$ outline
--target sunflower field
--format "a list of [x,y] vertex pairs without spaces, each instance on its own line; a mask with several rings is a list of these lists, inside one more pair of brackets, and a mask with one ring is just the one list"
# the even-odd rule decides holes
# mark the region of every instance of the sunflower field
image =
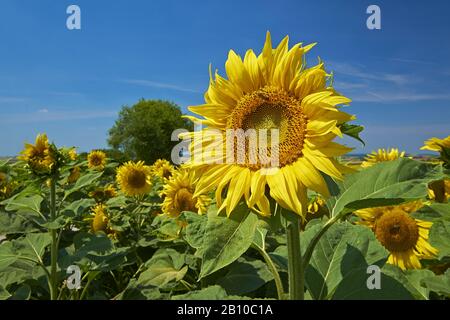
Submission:
[[[427,161],[415,159],[396,149],[381,149],[366,156],[363,162],[352,162],[346,156],[352,149],[335,141],[345,135],[361,141],[359,134],[364,128],[352,122],[358,118],[346,111],[351,100],[337,92],[322,60],[312,67],[307,66],[304,57],[314,46],[298,44],[289,47],[288,36],[273,48],[269,32],[260,54],[248,49],[243,59],[231,50],[225,65],[226,78],[210,70],[210,82],[202,105],[188,107],[193,114],[185,117],[202,125],[202,130],[180,134],[180,138],[190,141],[189,158],[178,166],[163,158],[151,164],[136,159],[122,163],[108,157],[103,151],[93,150],[86,156],[77,155],[76,147],[57,147],[46,134],[39,134],[34,142],[26,143],[19,157],[0,161],[0,299],[22,300],[163,299],[277,299],[281,300],[370,299],[450,299],[450,137],[429,139],[422,148],[436,155]],[[229,148],[218,142],[232,130],[277,130],[276,143],[267,154],[245,148],[241,158],[229,160]],[[231,150],[240,153],[239,144],[233,144]],[[275,154],[277,161],[276,167],[269,163]]]

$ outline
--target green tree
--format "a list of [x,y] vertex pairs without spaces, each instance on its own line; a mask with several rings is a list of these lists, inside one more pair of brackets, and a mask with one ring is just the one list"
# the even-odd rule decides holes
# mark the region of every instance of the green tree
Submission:
[[170,161],[171,149],[179,142],[175,141],[171,141],[172,132],[176,129],[182,128],[192,130],[193,126],[188,120],[181,118],[182,114],[179,107],[175,104],[167,101],[159,100],[149,100],[141,99],[139,102],[131,107],[127,106],[123,106],[114,125],[109,131],[109,136],[108,143],[111,147],[124,153],[125,156],[135,160],[143,160],[149,164],[160,158],[164,158]]

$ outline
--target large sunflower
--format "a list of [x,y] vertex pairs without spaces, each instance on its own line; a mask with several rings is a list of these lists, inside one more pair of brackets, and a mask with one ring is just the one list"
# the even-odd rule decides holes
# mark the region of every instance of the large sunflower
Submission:
[[[314,46],[297,44],[288,49],[288,37],[284,38],[276,48],[272,48],[270,33],[268,33],[261,55],[257,56],[252,50],[248,50],[243,60],[234,51],[230,51],[225,66],[228,80],[215,73],[215,77],[211,76],[210,84],[205,96],[205,104],[189,107],[190,111],[204,117],[204,119],[188,116],[192,120],[206,126],[203,130],[182,135],[180,137],[194,139],[190,146],[191,159],[188,165],[201,176],[197,186],[196,195],[203,194],[215,188],[219,210],[225,209],[228,216],[244,196],[248,205],[263,215],[270,215],[271,211],[265,191],[268,185],[270,192],[270,196],[282,206],[301,215],[305,215],[307,203],[306,189],[309,188],[327,197],[329,193],[322,172],[336,179],[341,179],[343,173],[351,170],[341,164],[334,158],[349,152],[350,148],[331,142],[335,137],[343,135],[339,127],[342,123],[355,119],[352,115],[342,112],[337,105],[348,104],[350,100],[334,91],[327,83],[328,76],[322,62],[311,68],[305,68],[304,54]],[[230,161],[230,153],[211,152],[226,148],[222,145],[229,132],[250,131],[249,128],[262,133],[270,131],[271,135],[267,139],[267,143],[275,142],[272,147],[267,148],[250,151],[237,145],[233,149],[238,153],[244,150],[245,154],[241,159]],[[278,130],[278,145],[272,137],[273,129]],[[219,133],[223,142],[218,148],[215,139]],[[269,164],[267,158],[277,158],[278,165]],[[226,189],[228,194],[222,200],[222,193]],[[275,167],[280,170],[266,170]],[[255,154],[260,155],[255,162]]]
[[92,169],[99,170],[99,171],[103,170],[106,164],[106,154],[102,151],[94,150],[89,153],[87,158],[88,160],[88,167]]
[[162,206],[162,211],[168,215],[173,217],[177,217],[184,211],[192,211],[201,214],[205,213],[211,201],[210,197],[206,194],[201,194],[194,196],[196,179],[193,172],[182,168],[175,172],[165,185],[161,194],[164,199]]
[[55,151],[50,145],[46,134],[39,134],[36,138],[34,145],[29,143],[25,143],[25,149],[21,153],[21,154],[18,158],[21,160],[26,161],[32,170],[37,173],[44,173],[42,174],[50,173],[56,162],[55,156]]
[[381,162],[392,161],[405,156],[405,152],[404,151],[400,152],[397,148],[392,148],[387,150],[385,149],[378,149],[378,151],[374,151],[370,154],[367,155],[361,165],[363,168],[372,166],[377,163]]
[[134,196],[143,195],[149,193],[152,187],[151,180],[151,170],[149,166],[145,165],[143,161],[140,161],[136,163],[129,161],[117,169],[117,174],[116,179],[123,193],[128,196]]
[[437,255],[438,251],[428,243],[429,231],[433,223],[416,219],[409,214],[417,210],[423,205],[421,201],[395,206],[380,207],[364,209],[356,211],[355,214],[362,219],[359,223],[367,226],[371,228],[379,242],[390,252],[388,263],[396,265],[402,269],[417,269],[421,268],[420,259],[429,259],[433,258]]

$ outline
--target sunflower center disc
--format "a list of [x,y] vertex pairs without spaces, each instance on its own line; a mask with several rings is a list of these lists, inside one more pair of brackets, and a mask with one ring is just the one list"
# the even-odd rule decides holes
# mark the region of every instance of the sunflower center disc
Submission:
[[418,227],[414,219],[412,218],[406,213],[400,210],[393,211],[383,214],[377,221],[375,225],[375,234],[377,238],[385,248],[392,252],[403,252],[414,248],[419,237]]
[[146,185],[146,176],[144,172],[133,170],[130,174],[128,178],[128,182],[130,186],[137,189],[142,188]]
[[175,206],[180,212],[185,211],[196,211],[192,193],[187,189],[185,188],[181,188],[177,193],[175,197]]
[[[256,136],[258,137],[257,150],[249,150],[246,145],[244,166],[254,170],[257,170],[269,164],[261,156],[260,148],[264,148],[268,151],[266,153],[269,159],[272,153],[278,151],[279,162],[280,168],[295,161],[301,156],[306,133],[307,119],[302,109],[301,102],[280,89],[270,86],[266,86],[256,91],[248,94],[241,98],[228,121],[226,128],[236,130],[241,129],[245,131],[252,129],[256,130]],[[278,145],[272,145],[271,130],[274,129],[278,130]],[[258,155],[257,162],[249,161],[255,157],[249,157],[249,152],[256,151]],[[262,143],[259,138],[261,133],[266,134],[267,143]],[[235,145],[235,154],[238,152],[236,144]],[[262,133],[261,130],[268,130]]]

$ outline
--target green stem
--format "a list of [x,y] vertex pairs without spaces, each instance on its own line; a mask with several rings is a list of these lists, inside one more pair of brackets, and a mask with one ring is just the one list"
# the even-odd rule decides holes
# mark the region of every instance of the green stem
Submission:
[[332,225],[340,218],[336,216],[326,222],[322,228],[313,238],[310,242],[305,252],[303,259],[303,268],[306,269],[312,256],[312,254],[316,246],[320,239],[323,235],[328,229]]
[[259,252],[265,261],[274,278],[275,283],[277,291],[278,299],[283,301],[284,297],[284,290],[281,278],[275,265],[270,257],[265,250],[257,245],[252,246]]
[[302,260],[300,237],[300,217],[293,213],[288,213],[287,237],[288,259],[289,294],[291,300],[304,300],[304,279],[305,281],[304,270]]
[[[51,269],[50,273],[51,277],[51,285],[50,290],[51,300],[56,300],[58,296],[57,289],[57,261],[58,247],[57,234],[57,230],[51,228],[51,240],[52,238],[51,247]],[[54,175],[51,180],[50,201],[50,205],[51,221],[56,221],[56,178]]]

